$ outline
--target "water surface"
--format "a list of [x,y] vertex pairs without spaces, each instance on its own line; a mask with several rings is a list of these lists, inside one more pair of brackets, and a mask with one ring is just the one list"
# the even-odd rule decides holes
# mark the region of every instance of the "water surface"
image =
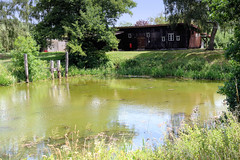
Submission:
[[132,133],[133,146],[141,146],[143,140],[154,139],[161,143],[168,127],[175,127],[180,125],[182,120],[188,119],[194,108],[198,107],[200,112],[200,120],[206,120],[218,114],[227,108],[222,103],[224,96],[217,94],[218,86],[223,84],[212,82],[190,81],[183,81],[172,79],[108,79],[97,79],[85,77],[79,77],[61,81],[46,81],[28,84],[24,84],[8,87],[0,87],[0,148],[1,152],[8,152],[8,148],[13,148],[17,152],[18,148],[14,147],[23,137],[36,139],[40,137],[47,138],[55,133],[62,135],[76,126],[80,131],[80,136],[85,137],[102,132],[114,134],[123,134]]

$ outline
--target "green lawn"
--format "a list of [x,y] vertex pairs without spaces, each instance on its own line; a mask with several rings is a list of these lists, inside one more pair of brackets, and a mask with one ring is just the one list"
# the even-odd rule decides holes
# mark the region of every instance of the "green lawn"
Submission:
[[204,49],[187,49],[185,50],[163,50],[141,51],[134,51],[126,52],[122,51],[110,52],[107,53],[110,59],[116,67],[116,75],[140,76],[163,77],[174,77],[185,78],[200,79],[219,80],[223,80],[226,78],[230,68],[230,64],[228,62],[224,57],[224,51],[220,50],[208,51]]
[[175,60],[183,58],[190,59],[194,57],[204,58],[205,59],[209,62],[211,62],[217,59],[220,60],[224,60],[224,54],[223,56],[224,51],[222,50],[206,51],[208,50],[202,49],[188,49],[184,50],[162,50],[142,51],[116,51],[108,52],[107,54],[112,62],[117,63],[130,59],[133,59],[141,56],[147,58],[154,58],[163,56],[168,57],[174,58]]

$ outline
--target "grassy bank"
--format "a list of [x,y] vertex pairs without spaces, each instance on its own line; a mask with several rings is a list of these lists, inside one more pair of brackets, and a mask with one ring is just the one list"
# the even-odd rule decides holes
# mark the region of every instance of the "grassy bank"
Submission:
[[230,70],[230,66],[228,62],[224,59],[223,50],[209,51],[198,49],[190,50],[182,50],[160,51],[154,51],[132,52],[113,52],[107,53],[116,68],[116,75],[133,75],[140,76],[163,77],[179,77],[197,79],[222,80],[224,80]]
[[[227,120],[219,121],[220,120],[213,121],[213,125],[206,127],[208,128],[199,127],[195,124],[191,125],[186,125],[180,130],[178,135],[168,134],[168,138],[166,138],[164,145],[160,145],[154,148],[149,147],[146,142],[145,146],[139,149],[135,150],[130,149],[131,144],[125,143],[121,145],[117,145],[114,140],[109,141],[111,142],[106,143],[106,138],[100,137],[96,137],[94,142],[93,147],[88,147],[85,144],[83,148],[82,145],[76,136],[71,135],[65,139],[66,141],[64,145],[59,147],[51,146],[51,155],[43,156],[43,159],[107,159],[105,160],[112,159],[161,159],[165,160],[166,159],[239,159],[240,157],[240,135],[240,125],[234,118],[230,116]],[[75,137],[74,141],[70,141],[71,137]],[[77,132],[73,132],[73,134],[77,135]]]
[[[177,50],[155,51],[128,51],[130,52],[122,51],[108,52],[107,55],[109,59],[108,63],[98,68],[90,69],[80,69],[74,66],[70,66],[69,71],[69,76],[87,75],[102,76],[137,76],[164,77],[173,77],[184,78],[197,79],[220,80],[224,80],[227,76],[230,69],[230,65],[224,57],[224,51],[222,50],[208,51],[200,49],[191,49],[187,50]],[[64,72],[64,65],[65,57],[63,52],[55,52],[53,53],[41,53],[38,55],[38,59],[46,61],[55,60],[61,60],[62,64],[63,74]],[[11,68],[11,60],[9,55],[2,55],[0,58],[0,63],[7,68]],[[51,77],[45,77],[46,79]],[[11,72],[11,69],[8,70]]]

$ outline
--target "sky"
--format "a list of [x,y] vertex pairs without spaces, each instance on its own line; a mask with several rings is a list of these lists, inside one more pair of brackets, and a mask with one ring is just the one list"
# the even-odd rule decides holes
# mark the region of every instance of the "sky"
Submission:
[[125,14],[122,16],[120,18],[117,22],[117,26],[118,25],[122,22],[129,22],[133,24],[135,24],[136,21],[141,20],[146,20],[150,17],[155,17],[159,15],[159,14],[164,12],[164,7],[163,0],[133,0],[137,3],[137,7],[136,7],[132,9],[131,10],[133,14],[132,16]]

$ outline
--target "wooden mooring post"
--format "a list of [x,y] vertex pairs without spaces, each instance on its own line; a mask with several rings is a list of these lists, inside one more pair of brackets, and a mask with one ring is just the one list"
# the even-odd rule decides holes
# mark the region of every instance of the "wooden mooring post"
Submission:
[[25,71],[26,79],[26,83],[29,83],[29,76],[28,67],[28,63],[27,54],[24,54],[24,63]]
[[54,78],[54,61],[52,59],[50,62],[50,66],[51,76],[53,80]]
[[61,64],[60,60],[57,60],[57,74],[59,79],[61,79]]
[[68,71],[69,61],[69,57],[68,52],[66,52],[65,61],[66,61],[65,70],[65,77],[68,78]]

